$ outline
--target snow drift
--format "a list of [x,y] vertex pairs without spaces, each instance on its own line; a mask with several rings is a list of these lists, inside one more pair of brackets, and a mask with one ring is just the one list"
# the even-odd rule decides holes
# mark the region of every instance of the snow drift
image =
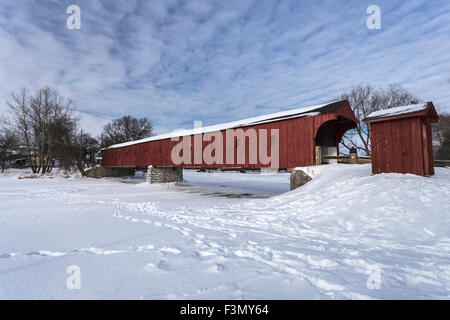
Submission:
[[[150,185],[139,179],[65,179],[57,176],[52,179],[17,179],[17,173],[0,177],[0,298],[56,298],[233,299],[298,299],[309,298],[382,299],[425,298],[448,299],[450,295],[450,170],[437,168],[435,176],[430,178],[410,175],[392,174],[371,175],[370,165],[329,165],[308,169],[316,172],[313,180],[299,189],[284,193],[289,187],[289,174],[267,175],[228,173],[209,173],[184,172],[188,184]],[[69,290],[66,286],[66,268],[71,265],[79,265],[83,284],[81,290]],[[379,289],[373,289],[368,283],[373,265],[379,269]],[[242,192],[271,198],[230,197],[231,192],[241,196]]]

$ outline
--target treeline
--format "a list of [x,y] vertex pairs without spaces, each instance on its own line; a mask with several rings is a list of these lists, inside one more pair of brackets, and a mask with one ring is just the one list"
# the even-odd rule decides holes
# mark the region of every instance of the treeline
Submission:
[[[105,125],[101,134],[95,138],[81,128],[80,120],[75,114],[71,100],[64,97],[55,89],[47,87],[32,92],[24,88],[17,93],[12,94],[10,99],[6,102],[9,107],[9,112],[0,122],[0,162],[2,173],[9,164],[14,154],[23,154],[26,158],[28,164],[33,172],[43,174],[51,172],[57,159],[60,168],[66,171],[77,170],[84,176],[86,168],[96,166],[96,156],[102,148],[115,144],[147,137],[153,135],[153,127],[151,121],[146,118],[138,119],[129,115],[124,116]],[[370,128],[361,121],[369,114],[374,111],[422,102],[419,98],[398,85],[389,85],[385,88],[376,88],[370,85],[358,85],[333,100],[348,99],[359,123],[356,129],[347,131],[340,143],[347,149],[357,148],[362,154],[370,155]],[[433,125],[433,144],[436,160],[450,160],[450,113],[444,111],[437,106],[439,118],[439,122]]]
[[12,94],[10,99],[6,102],[9,108],[8,114],[1,120],[0,129],[0,165],[3,172],[15,154],[23,154],[26,158],[28,164],[33,172],[44,174],[52,171],[57,159],[59,168],[65,171],[78,170],[82,175],[86,174],[85,170],[96,165],[96,155],[101,148],[114,144],[147,137],[152,135],[153,127],[151,121],[146,118],[138,119],[128,115],[104,125],[103,131],[99,137],[93,137],[81,128],[80,120],[75,114],[72,101],[64,97],[55,89],[45,87],[34,92],[24,89]]

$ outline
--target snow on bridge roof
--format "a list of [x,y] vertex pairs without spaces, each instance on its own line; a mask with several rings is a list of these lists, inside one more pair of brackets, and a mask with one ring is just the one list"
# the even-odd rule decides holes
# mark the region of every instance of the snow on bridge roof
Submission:
[[431,103],[432,102],[425,102],[427,103],[414,104],[387,109],[383,110],[376,111],[369,114],[364,120],[365,121],[376,119],[389,117],[401,115],[413,113],[425,111],[427,110]]
[[244,119],[220,124],[190,129],[174,131],[169,133],[154,136],[142,139],[113,145],[102,149],[105,150],[129,146],[152,141],[185,136],[229,129],[277,121],[300,117],[313,116],[334,111],[346,101],[342,100],[319,105],[296,109],[278,112],[266,115]]

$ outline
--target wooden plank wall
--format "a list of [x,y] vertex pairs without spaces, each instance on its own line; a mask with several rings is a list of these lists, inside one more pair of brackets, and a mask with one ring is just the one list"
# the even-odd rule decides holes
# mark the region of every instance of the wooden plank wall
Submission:
[[423,145],[421,122],[420,118],[406,118],[387,121],[371,123],[372,168],[373,173],[391,172],[406,173],[412,173],[421,175],[425,174],[424,168]]
[[[259,136],[259,132],[262,128],[267,130],[267,142],[268,152],[270,156],[271,136],[271,129],[279,129],[279,168],[285,169],[300,166],[307,166],[314,165],[314,156],[315,136],[321,125],[328,121],[335,121],[338,116],[344,116],[351,120],[355,119],[348,102],[340,107],[335,112],[314,116],[303,117],[266,123],[253,126],[243,127],[244,132],[250,129],[255,129]],[[171,141],[171,138],[143,143],[137,144],[131,146],[106,150],[102,151],[102,166],[135,167],[146,167],[150,165],[157,166],[175,166],[171,159],[171,152],[173,148],[180,141]],[[209,165],[203,162],[200,164],[194,164],[194,151],[191,152],[191,164],[182,164],[177,166],[188,167],[223,168],[231,167],[254,168],[259,168],[271,166],[260,163],[258,158],[258,163],[254,164],[249,164],[249,139],[246,139],[245,159],[245,163],[241,164],[236,164],[237,157],[236,138],[234,142],[235,150],[235,164],[226,164],[226,131],[222,129],[224,164],[215,164]],[[203,150],[210,142],[205,141],[203,144]],[[191,135],[191,143],[194,147],[194,137]]]

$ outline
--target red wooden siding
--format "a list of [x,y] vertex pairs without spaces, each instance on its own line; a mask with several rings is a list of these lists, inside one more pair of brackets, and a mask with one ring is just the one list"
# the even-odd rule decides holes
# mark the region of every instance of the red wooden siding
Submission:
[[372,170],[373,174],[394,172],[399,173],[411,173],[419,175],[433,175],[434,171],[432,145],[431,123],[438,120],[432,103],[426,112],[419,112],[396,116],[365,121],[370,124],[370,134],[372,158]]
[[[267,129],[267,143],[268,153],[270,157],[271,135],[271,129],[279,129],[279,168],[285,169],[300,166],[314,165],[314,153],[315,139],[318,129],[325,123],[332,123],[336,129],[335,141],[337,146],[346,130],[356,127],[356,119],[347,101],[342,101],[339,107],[332,111],[314,116],[307,116],[275,121],[256,125],[241,127],[245,132],[250,129],[256,130],[258,140],[261,129]],[[111,167],[126,167],[169,166],[215,168],[239,167],[246,168],[261,168],[271,166],[260,163],[259,158],[256,164],[249,163],[249,148],[248,138],[246,139],[245,158],[245,163],[237,164],[237,152],[235,147],[235,164],[226,164],[226,130],[222,130],[224,164],[206,164],[203,159],[201,164],[194,164],[194,151],[191,152],[191,164],[175,165],[171,159],[172,148],[182,140],[172,142],[170,138],[145,142],[123,147],[102,150],[102,166]],[[202,145],[202,152],[211,142],[205,140]],[[192,145],[194,149],[194,136],[191,135]],[[257,149],[259,152],[259,140]],[[236,137],[234,143],[236,147]]]

